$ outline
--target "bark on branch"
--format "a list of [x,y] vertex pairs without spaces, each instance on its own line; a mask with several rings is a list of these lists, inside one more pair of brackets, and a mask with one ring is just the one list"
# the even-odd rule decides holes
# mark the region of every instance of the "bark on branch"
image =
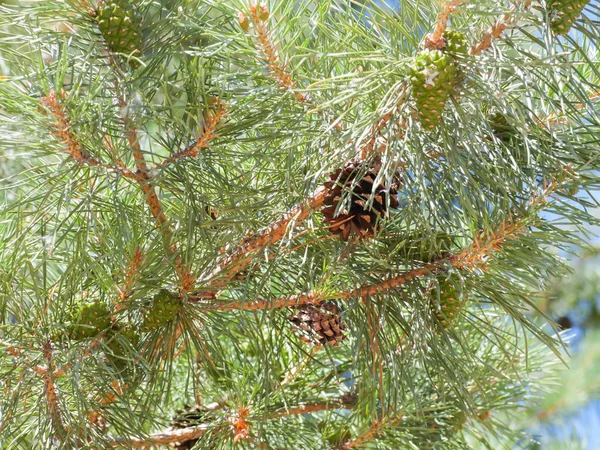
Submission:
[[[136,448],[147,448],[159,445],[167,445],[175,443],[181,443],[192,440],[198,439],[210,428],[210,424],[203,424],[201,425],[178,429],[169,429],[144,437],[121,437],[113,438],[110,442],[111,445],[119,447]],[[351,395],[346,395],[339,398],[317,403],[310,403],[284,408],[280,408],[271,413],[267,413],[262,419],[271,420],[293,415],[297,415],[306,414],[335,409],[346,408],[350,408],[354,406],[356,401],[355,397]]]

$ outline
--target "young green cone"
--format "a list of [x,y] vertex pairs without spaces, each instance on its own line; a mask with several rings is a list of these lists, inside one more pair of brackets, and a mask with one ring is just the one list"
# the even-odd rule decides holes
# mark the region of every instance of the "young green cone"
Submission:
[[455,87],[457,80],[457,69],[451,56],[439,50],[424,50],[417,55],[411,71],[411,82],[419,118],[425,129],[432,130],[440,123],[443,110]]
[[464,56],[468,55],[469,50],[467,41],[466,37],[463,33],[453,30],[447,29],[444,33],[444,38],[446,45],[443,49],[444,53],[449,53],[455,56]]
[[83,304],[76,309],[72,315],[71,322],[68,328],[69,337],[73,339],[83,339],[92,337],[111,326],[111,313],[106,304],[102,302],[92,302]]
[[459,293],[455,285],[449,280],[440,282],[439,288],[439,302],[435,290],[432,295],[432,310],[444,330],[449,330],[458,317],[465,303],[460,298]]
[[148,331],[155,330],[166,325],[172,321],[180,310],[182,305],[181,299],[180,299],[165,289],[161,289],[154,297],[152,306],[148,310],[142,327],[143,331]]
[[[126,0],[105,0],[99,6],[97,12],[97,17],[99,29],[109,48],[112,53],[119,53],[127,56],[132,55],[138,57],[142,54],[142,40],[141,23],[135,12],[133,4]],[[134,68],[139,67],[139,62],[134,59],[129,59],[130,65]]]
[[550,27],[554,33],[559,35],[568,33],[574,23],[578,18],[587,4],[589,3],[589,0],[550,0],[548,4],[551,21]]

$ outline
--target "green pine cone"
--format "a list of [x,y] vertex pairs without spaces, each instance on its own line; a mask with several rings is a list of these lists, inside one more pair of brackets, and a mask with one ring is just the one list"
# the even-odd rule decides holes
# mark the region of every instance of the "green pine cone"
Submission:
[[548,4],[551,23],[550,26],[553,32],[559,35],[568,33],[574,23],[578,18],[587,4],[589,3],[589,0],[549,0]]
[[500,113],[496,113],[489,119],[493,132],[496,137],[504,142],[509,142],[516,134],[515,130],[510,124],[504,115]]
[[107,338],[106,345],[111,356],[122,357],[128,354],[130,350],[130,347],[136,348],[139,343],[139,333],[134,329],[130,327],[123,327],[108,335]]
[[174,319],[180,310],[182,305],[181,299],[180,299],[165,289],[161,289],[154,297],[152,306],[147,313],[142,327],[143,331],[148,331],[155,330],[168,324]]
[[[111,52],[139,57],[142,52],[142,41],[141,22],[135,13],[134,5],[127,0],[105,0],[100,5],[97,11],[98,26]],[[139,62],[131,58],[130,65],[134,68],[139,67]]]
[[137,348],[139,341],[139,333],[134,329],[130,327],[121,327],[108,334],[105,341],[106,347],[105,353],[108,360],[116,366],[120,368],[127,366],[128,360],[127,356],[131,354],[131,348]]
[[466,36],[464,34],[454,30],[447,30],[443,34],[446,44],[444,52],[452,54],[456,56],[466,56],[469,52],[469,48],[467,42]]
[[434,291],[432,295],[432,309],[443,329],[448,330],[453,324],[459,316],[460,312],[464,306],[464,302],[460,298],[459,293],[454,284],[449,280],[440,283],[439,288],[439,304],[437,297],[437,291]]
[[424,50],[417,55],[411,71],[411,82],[419,116],[420,121],[426,129],[432,130],[440,123],[443,110],[456,85],[457,79],[457,69],[451,56],[437,50]]
[[464,34],[457,31],[447,29],[444,33],[444,38],[447,46],[443,50],[444,52],[449,54],[454,58],[457,71],[455,86],[455,90],[458,92],[459,86],[463,84],[464,79],[464,75],[462,70],[456,62],[456,58],[463,59],[469,57],[469,48],[466,37]]
[[432,240],[426,238],[421,232],[412,232],[405,237],[405,242],[397,251],[398,256],[411,261],[431,262],[449,252],[452,246],[452,237],[444,233],[436,233],[435,238]]
[[71,324],[68,328],[69,337],[76,339],[83,339],[93,337],[102,331],[110,327],[111,323],[111,312],[105,303],[101,302],[90,302],[82,305],[72,313]]

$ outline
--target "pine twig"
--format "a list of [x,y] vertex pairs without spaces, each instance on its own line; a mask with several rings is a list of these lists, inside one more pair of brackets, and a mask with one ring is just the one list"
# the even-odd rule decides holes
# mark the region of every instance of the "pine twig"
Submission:
[[[180,288],[184,293],[191,292],[195,283],[195,278],[189,269],[183,262],[177,245],[173,241],[171,228],[163,207],[151,179],[149,169],[137,135],[138,131],[134,125],[127,111],[122,118],[127,139],[134,158],[136,169],[136,180],[144,195],[145,200],[149,207],[151,213],[155,220],[163,238],[163,242],[170,256],[174,258],[174,264],[176,272],[181,284]],[[115,91],[118,103],[122,110],[129,111],[128,102],[122,89],[120,80],[121,74],[114,59],[110,55],[111,66],[115,72]]]
[[[309,199],[293,208],[273,224],[257,235],[250,238],[244,238],[240,244],[228,255],[219,262],[214,270],[200,279],[215,280],[208,284],[221,285],[235,276],[235,274],[244,269],[250,262],[252,258],[251,254],[258,250],[281,240],[285,235],[289,227],[292,223],[297,224],[305,220],[310,214],[312,210],[320,208],[323,204],[328,191],[324,187],[320,187]],[[217,275],[227,269],[225,278],[214,279]]]
[[[506,29],[516,23],[516,15],[514,14],[519,4],[523,0],[516,0],[511,10],[500,19],[497,20],[491,27],[489,31],[484,34],[480,42],[472,46],[470,53],[472,55],[476,55],[490,48],[494,40],[499,38]],[[531,5],[532,1],[523,1],[523,8],[528,9]]]
[[[298,91],[296,84],[293,80],[293,76],[287,70],[286,64],[282,62],[281,58],[271,38],[267,24],[270,14],[266,6],[250,4],[249,9],[253,26],[256,31],[256,38],[258,46],[263,58],[266,62],[272,77],[277,83],[282,90],[293,93],[297,101],[307,105],[313,107],[313,111],[317,111],[325,116],[322,110],[318,109],[308,94],[303,93]],[[249,31],[250,21],[244,12],[239,12],[239,23],[245,31]],[[340,132],[344,128],[335,119],[328,120],[332,126]]]
[[101,167],[108,170],[121,173],[124,177],[137,180],[137,175],[125,167],[118,165],[112,167],[105,165],[98,160],[86,154],[81,144],[71,129],[72,125],[68,117],[59,95],[52,89],[48,95],[40,99],[40,103],[50,111],[55,121],[51,133],[67,147],[70,158],[76,161],[80,164],[95,167]]
[[425,38],[425,46],[429,49],[440,49],[445,46],[445,42],[443,38],[443,35],[447,27],[447,23],[450,17],[450,15],[456,11],[456,7],[463,3],[466,0],[443,0],[442,5],[434,31]]
[[182,158],[193,158],[197,156],[200,150],[209,148],[212,141],[220,136],[215,132],[227,114],[227,109],[224,103],[218,100],[216,101],[217,107],[209,113],[203,130],[194,143],[176,153],[165,160],[158,166],[159,169],[163,169],[168,165]]
[[347,395],[340,398],[334,399],[329,401],[317,403],[311,403],[290,407],[280,409],[268,416],[268,419],[273,419],[295,415],[299,415],[344,408],[349,409],[356,405],[356,398],[352,395]]
[[179,429],[170,429],[157,433],[151,435],[147,437],[131,437],[115,438],[110,441],[110,445],[119,447],[132,448],[150,448],[159,445],[167,445],[177,443],[181,443],[200,438],[206,431],[209,427],[205,424],[203,424],[198,426]]
[[126,300],[130,296],[135,284],[140,277],[139,271],[143,263],[145,256],[141,248],[137,247],[129,260],[129,264],[126,271],[123,288],[118,288],[119,292],[119,301],[122,302]]
[[51,342],[47,341],[43,346],[42,353],[47,362],[46,371],[42,370],[41,373],[44,380],[44,391],[51,420],[52,427],[57,438],[62,441],[66,441],[67,431],[64,425],[60,408],[59,399],[54,380],[55,376]]
[[[269,12],[265,5],[261,5],[249,4],[250,16],[256,31],[258,44],[272,76],[281,88],[294,94],[295,98],[302,103],[311,103],[310,98],[305,94],[297,91],[292,75],[287,71],[285,63],[283,64],[274,44],[272,43],[267,24]],[[240,24],[246,16],[240,12]]]

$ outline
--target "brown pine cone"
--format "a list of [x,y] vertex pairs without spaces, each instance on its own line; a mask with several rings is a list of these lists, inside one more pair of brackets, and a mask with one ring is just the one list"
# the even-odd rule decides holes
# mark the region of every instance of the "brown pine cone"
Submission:
[[333,346],[337,346],[339,342],[345,339],[344,331],[346,330],[345,324],[341,321],[339,308],[332,302],[325,302],[319,305],[315,305],[309,304],[298,307],[296,311],[289,316],[289,320],[296,325],[302,341],[309,343],[318,343],[322,345],[328,344]]
[[[324,201],[323,214],[331,232],[340,235],[345,242],[352,235],[358,235],[361,239],[372,237],[382,219],[388,217],[388,198],[390,208],[396,208],[399,204],[397,197],[400,182],[399,177],[391,186],[387,187],[381,183],[375,186],[375,181],[381,168],[381,162],[376,160],[359,181],[355,179],[364,172],[361,161],[355,158],[346,164],[345,167],[330,174],[330,180],[324,184],[329,191]],[[350,204],[345,203],[336,217],[336,211],[341,200],[350,196]],[[372,204],[367,206],[368,201],[372,198]]]

